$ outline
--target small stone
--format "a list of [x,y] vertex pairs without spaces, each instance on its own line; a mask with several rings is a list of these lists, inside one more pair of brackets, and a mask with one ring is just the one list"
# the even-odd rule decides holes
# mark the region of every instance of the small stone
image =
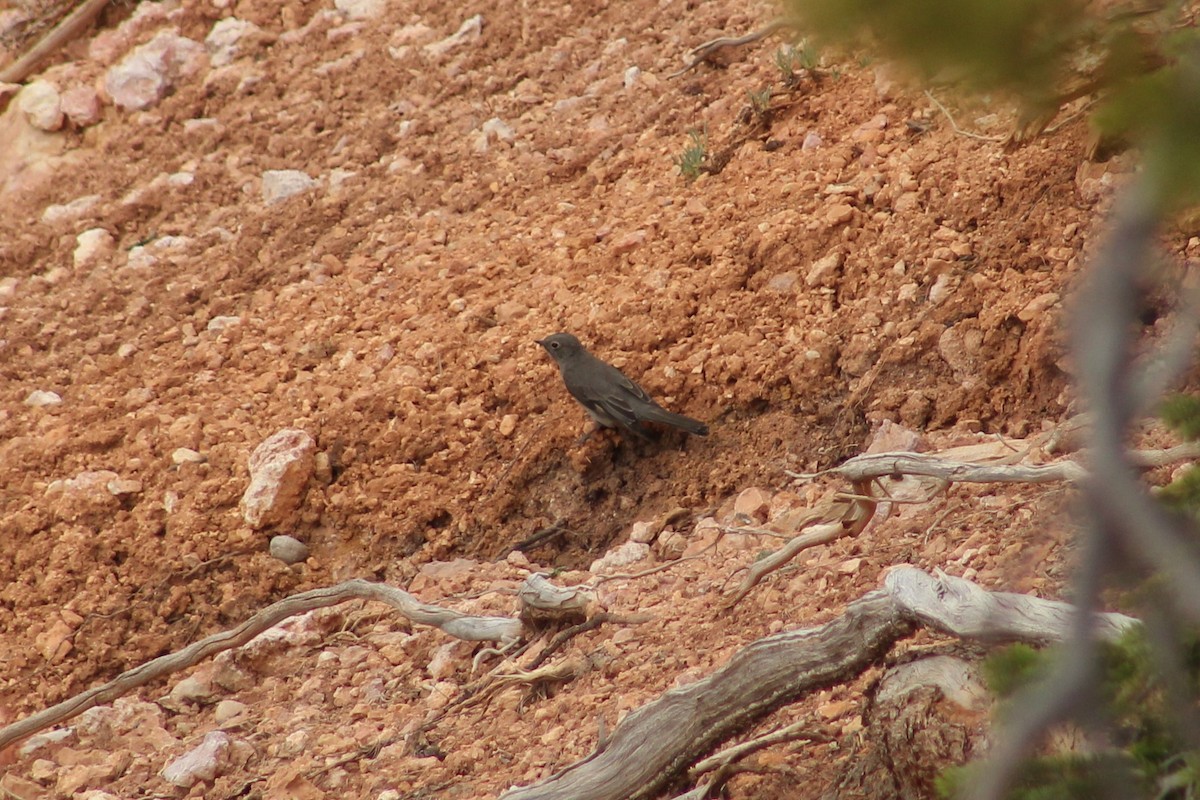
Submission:
[[515,132],[513,128],[497,117],[493,117],[485,122],[481,127],[481,131],[488,139],[495,139],[509,143],[515,140]]
[[214,710],[214,721],[219,725],[223,725],[236,718],[244,714],[248,709],[247,705],[235,700],[228,699],[218,702]]
[[772,276],[768,281],[765,288],[771,291],[783,293],[794,293],[799,283],[799,276],[794,272],[784,272]]
[[265,203],[271,205],[281,202],[286,199],[309,190],[320,184],[301,170],[266,170],[262,176],[262,196]]
[[24,404],[31,407],[41,407],[58,405],[62,403],[62,397],[55,392],[43,390],[34,390],[24,399]]
[[483,20],[482,15],[478,14],[464,21],[456,32],[443,40],[424,45],[423,50],[430,58],[439,59],[451,50],[465,43],[476,41],[481,37]]
[[643,72],[636,66],[631,66],[624,71],[623,78],[623,85],[626,90],[630,89],[638,83]]
[[18,109],[26,116],[32,126],[44,131],[57,131],[62,127],[64,116],[61,107],[60,95],[56,87],[48,81],[39,79],[31,82],[18,93],[16,100]]
[[172,462],[177,465],[181,465],[187,463],[203,463],[207,461],[207,457],[193,449],[181,447],[176,449],[172,452]]
[[840,573],[847,574],[852,574],[857,573],[864,559],[860,558],[852,558],[842,562],[837,568]]
[[296,511],[314,471],[315,459],[315,441],[304,431],[297,429],[284,429],[267,438],[254,450],[249,459],[250,482],[241,500],[242,517],[254,529],[284,522]]
[[498,431],[501,436],[508,437],[512,435],[516,428],[519,420],[518,416],[514,414],[507,414],[501,419],[498,427]]
[[646,521],[638,521],[633,524],[629,537],[630,541],[639,543],[648,544],[656,538],[658,533],[654,524]]
[[176,786],[189,788],[202,781],[213,781],[227,765],[223,763],[230,747],[231,741],[226,733],[219,731],[214,731],[207,734],[201,744],[165,766],[160,774],[163,779]]
[[226,17],[216,22],[204,40],[205,45],[210,53],[212,67],[220,67],[231,63],[238,56],[241,41],[247,37],[258,34],[261,30],[254,23],[232,17]]
[[826,224],[831,227],[847,223],[853,218],[854,210],[853,206],[843,202],[830,205],[824,212],[823,217]]
[[812,264],[805,279],[806,285],[810,287],[822,286],[830,289],[836,285],[839,273],[843,263],[843,256],[840,252],[828,254]]
[[270,540],[269,551],[272,556],[288,564],[295,564],[305,561],[309,554],[309,549],[304,543],[293,537],[286,535],[276,535]]
[[60,97],[60,104],[62,111],[73,125],[80,128],[95,124],[100,121],[102,109],[101,103],[98,93],[91,86],[76,86],[65,90]]
[[639,229],[626,234],[614,240],[611,246],[613,254],[622,254],[633,250],[646,241],[648,234],[645,229]]
[[45,660],[51,664],[59,662],[74,648],[70,638],[74,632],[73,628],[62,620],[57,620],[44,632],[34,638],[34,643]]
[[197,675],[187,677],[181,680],[173,687],[168,696],[171,700],[175,701],[176,707],[181,702],[200,704],[208,703],[214,698],[215,694],[211,679]]
[[133,50],[119,63],[108,70],[104,78],[104,89],[115,105],[124,110],[143,110],[154,105],[181,79],[192,75],[202,67],[207,59],[206,49],[200,43],[164,30],[150,41]]
[[206,330],[219,332],[236,325],[240,324],[243,319],[239,316],[215,316],[209,320],[206,326]]
[[143,485],[141,481],[134,479],[115,479],[109,481],[106,485],[107,490],[115,496],[119,496],[129,494],[136,494],[143,491]]
[[354,20],[371,19],[381,16],[387,5],[386,0],[335,0],[334,4],[335,8],[349,19]]
[[111,234],[104,228],[93,228],[82,232],[76,238],[77,245],[73,253],[73,262],[76,267],[81,267],[98,258],[111,254],[115,246],[114,240]]
[[650,548],[647,544],[635,542],[627,542],[611,550],[601,558],[595,561],[590,566],[588,571],[595,575],[607,574],[645,559],[650,555]]
[[932,305],[939,305],[947,299],[951,294],[953,290],[953,279],[949,272],[944,272],[938,275],[930,289],[927,297]]
[[102,199],[100,195],[94,194],[79,197],[65,204],[48,205],[41,215],[41,222],[48,224],[56,224],[70,222],[93,212]]
[[753,487],[742,491],[735,500],[734,507],[734,514],[759,522],[765,521],[770,502],[770,495],[762,489]]
[[1045,293],[1034,298],[1021,309],[1017,314],[1018,319],[1024,322],[1030,322],[1044,315],[1047,311],[1058,303],[1060,299],[1058,293]]

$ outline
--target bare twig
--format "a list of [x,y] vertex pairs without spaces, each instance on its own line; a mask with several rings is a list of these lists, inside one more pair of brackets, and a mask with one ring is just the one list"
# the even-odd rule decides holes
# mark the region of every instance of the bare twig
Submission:
[[779,19],[758,30],[740,37],[722,37],[708,41],[692,49],[689,53],[692,59],[689,63],[679,70],[666,76],[669,79],[681,76],[701,64],[712,59],[713,55],[719,50],[726,48],[735,48],[756,42],[784,28],[796,28],[796,23],[790,20]]
[[995,136],[990,136],[977,133],[960,128],[955,119],[948,110],[930,91],[926,90],[924,93],[929,100],[937,107],[950,123],[954,132],[958,135],[982,141],[997,143],[1005,142],[1007,137]]
[[110,702],[143,685],[193,665],[220,652],[240,646],[289,617],[356,599],[373,600],[390,604],[412,621],[437,627],[453,636],[473,641],[510,641],[522,635],[522,624],[517,620],[504,617],[473,617],[421,602],[408,593],[390,586],[354,579],[335,586],[297,594],[268,606],[234,629],[215,634],[199,641],[178,652],[159,657],[123,673],[113,680],[75,696],[43,711],[0,729],[0,749],[43,729],[70,719],[95,706]]
[[22,81],[31,74],[41,61],[64,44],[77,36],[96,18],[110,0],[87,0],[65,18],[31,48],[20,58],[0,71],[0,82],[16,83]]

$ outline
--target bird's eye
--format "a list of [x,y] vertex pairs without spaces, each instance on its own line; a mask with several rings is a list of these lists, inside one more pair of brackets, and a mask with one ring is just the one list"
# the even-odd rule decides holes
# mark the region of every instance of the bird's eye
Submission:
[[551,344],[551,348],[554,349],[558,349],[560,345],[558,342],[554,342],[552,343]]

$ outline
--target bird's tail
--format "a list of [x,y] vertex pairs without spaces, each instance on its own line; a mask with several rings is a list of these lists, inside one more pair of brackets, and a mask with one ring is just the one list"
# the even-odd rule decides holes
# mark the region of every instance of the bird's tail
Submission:
[[639,410],[639,415],[642,420],[660,423],[677,428],[698,436],[707,436],[709,432],[708,426],[704,423],[684,415],[671,412],[661,408]]

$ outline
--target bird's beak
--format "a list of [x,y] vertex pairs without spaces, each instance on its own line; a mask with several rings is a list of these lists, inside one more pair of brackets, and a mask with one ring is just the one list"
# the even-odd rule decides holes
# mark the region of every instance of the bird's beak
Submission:
[[534,340],[535,342],[536,343],[544,347],[546,345],[545,344],[544,340]]

